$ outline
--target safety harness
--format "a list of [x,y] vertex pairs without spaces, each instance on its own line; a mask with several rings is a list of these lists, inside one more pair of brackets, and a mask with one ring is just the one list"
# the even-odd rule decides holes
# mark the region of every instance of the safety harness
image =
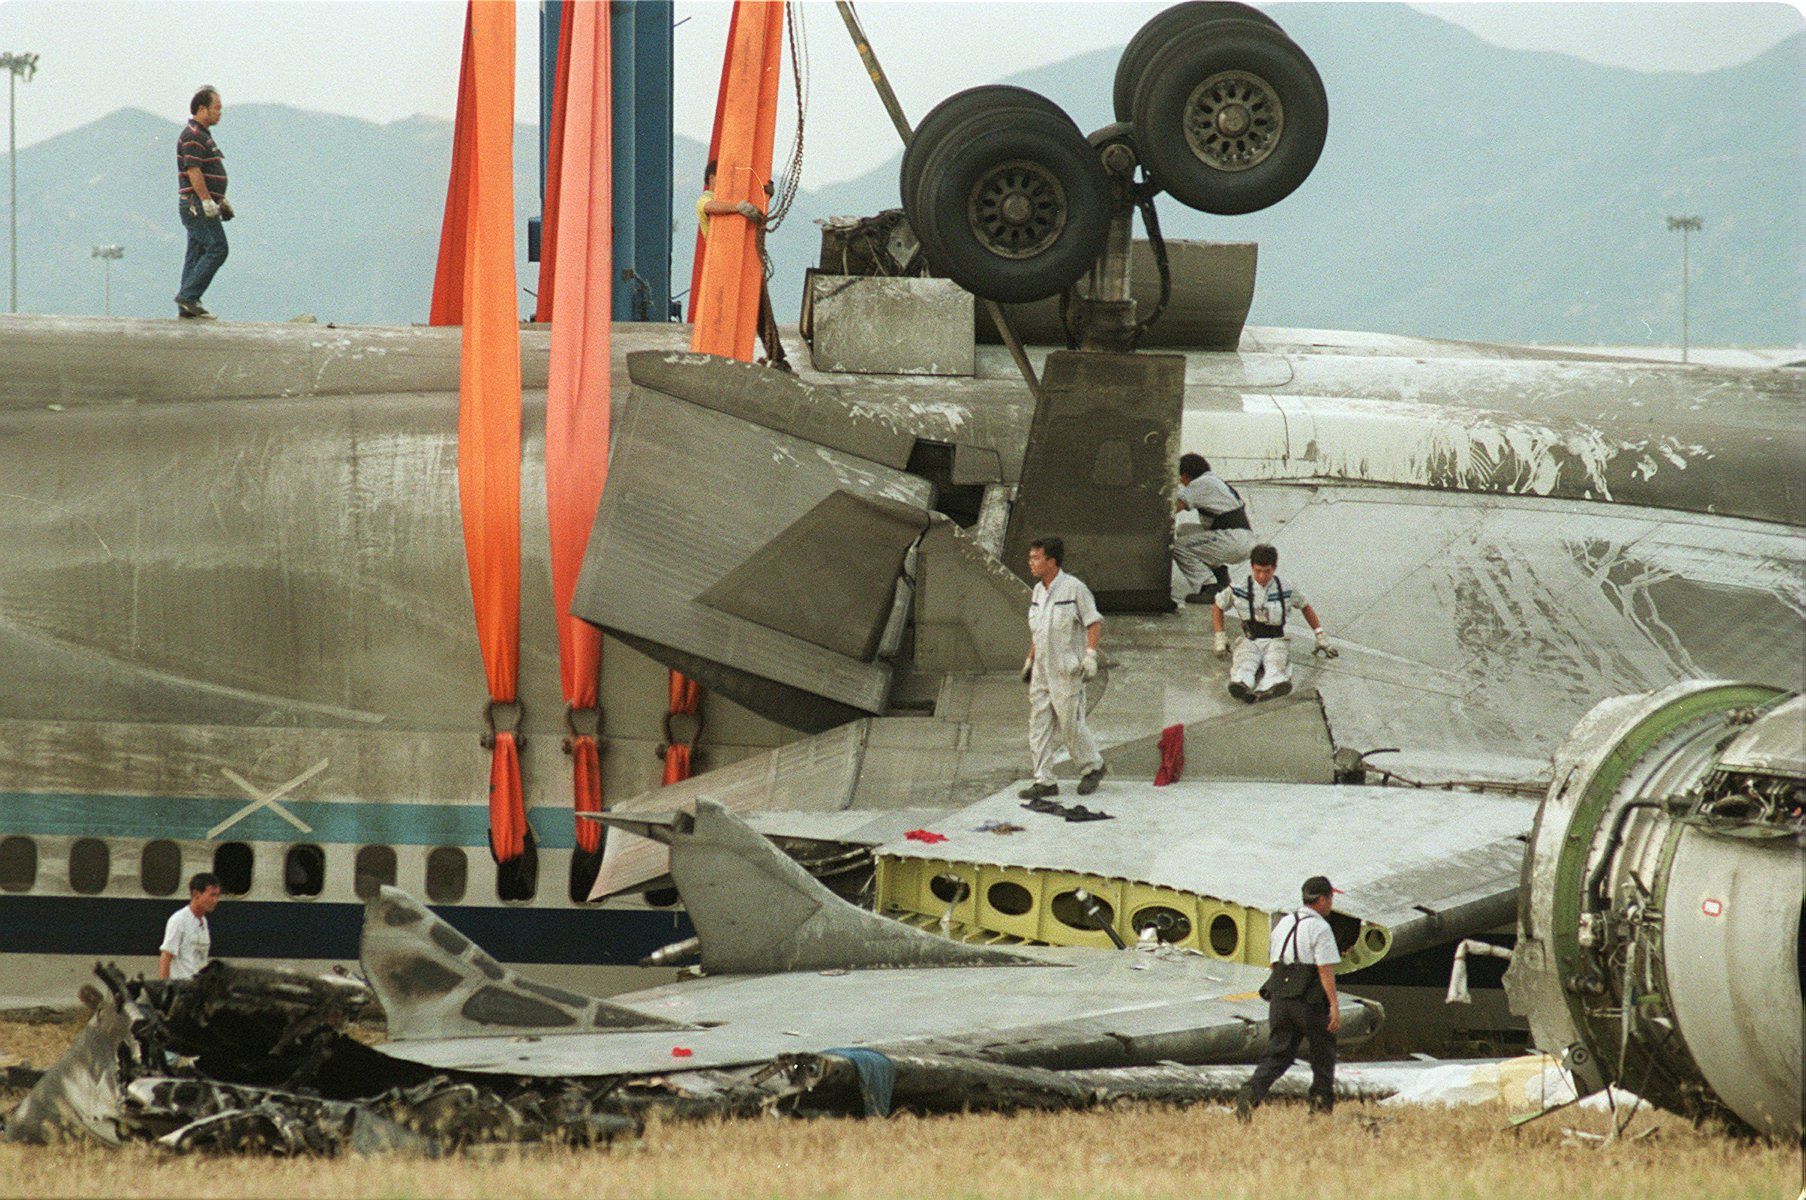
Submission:
[[[1237,599],[1246,603],[1247,613],[1244,619],[1244,636],[1251,640],[1283,638],[1291,593],[1276,575],[1273,580],[1273,587],[1277,588],[1280,607],[1280,621],[1275,625],[1256,619],[1256,584],[1251,575],[1247,579],[1245,586],[1232,589]],[[1270,590],[1262,589],[1259,609],[1265,611]]]

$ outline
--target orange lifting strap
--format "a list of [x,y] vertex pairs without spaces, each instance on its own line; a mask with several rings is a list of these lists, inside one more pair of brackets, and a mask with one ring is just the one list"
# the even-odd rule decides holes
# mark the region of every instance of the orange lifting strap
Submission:
[[[559,156],[549,174],[548,200],[555,195],[556,239],[542,268],[540,300],[552,322],[546,417],[546,481],[554,598],[560,647],[561,679],[571,727],[566,745],[573,758],[573,811],[600,812],[603,804],[597,733],[578,714],[596,718],[602,635],[569,611],[606,475],[610,413],[610,331],[612,286],[612,127],[608,7],[592,3],[566,4],[558,89],[562,119],[555,118],[553,144]],[[592,855],[601,847],[601,826],[575,817],[577,848]],[[553,270],[560,286],[550,290]]]
[[[713,198],[728,204],[749,201],[763,212],[767,207],[781,65],[784,4],[771,0],[738,0],[732,14],[709,156],[717,163]],[[758,324],[763,268],[757,226],[737,213],[711,217],[706,240],[699,233],[690,304],[693,324],[692,350],[752,362]],[[672,717],[697,715],[700,704],[701,686],[673,671],[667,729],[671,730]],[[688,778],[693,770],[694,734],[687,745],[668,735],[663,776],[666,785]]]
[[473,97],[475,67],[473,63],[472,20],[476,0],[472,0],[467,12],[462,52],[452,157],[439,252],[429,313],[429,324],[436,326],[461,324],[464,311],[464,278],[469,218],[469,178],[475,150],[474,104]]
[[[461,340],[458,446],[459,497],[478,634],[491,704],[490,830],[492,851],[499,863],[511,862],[523,853],[528,835],[518,749],[521,395],[513,229],[514,5],[472,0],[468,8],[456,151],[467,150],[462,173],[454,169],[442,242],[441,283],[446,277],[446,248],[461,245]],[[497,711],[515,713],[514,720],[495,725]],[[454,214],[464,218],[461,238]],[[444,298],[436,289],[435,311]]]

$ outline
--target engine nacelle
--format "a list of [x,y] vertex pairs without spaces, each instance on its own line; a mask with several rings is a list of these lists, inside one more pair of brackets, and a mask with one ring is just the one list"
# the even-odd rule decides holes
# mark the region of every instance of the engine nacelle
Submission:
[[1520,891],[1518,945],[1505,982],[1512,1010],[1528,1019],[1536,1046],[1562,1055],[1583,1093],[1615,1083],[1685,1116],[1722,1116],[1769,1136],[1799,1135],[1802,1127],[1802,993],[1806,932],[1802,925],[1802,880],[1806,875],[1806,708],[1800,696],[1757,685],[1692,680],[1659,691],[1604,701],[1580,723],[1557,757],[1553,785],[1537,816]]

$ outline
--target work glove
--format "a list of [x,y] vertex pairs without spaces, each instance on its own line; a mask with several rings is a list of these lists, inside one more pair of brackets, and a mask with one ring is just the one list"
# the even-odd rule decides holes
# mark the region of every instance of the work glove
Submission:
[[220,217],[220,204],[210,197],[201,201],[201,212],[207,218],[212,219]]
[[1326,629],[1318,628],[1315,632],[1315,639],[1316,643],[1313,654],[1329,659],[1333,659],[1339,657],[1339,651],[1329,644],[1329,636]]
[[1099,665],[1098,656],[1096,650],[1087,648],[1084,652],[1083,659],[1083,675],[1086,680],[1091,680],[1097,675]]
[[750,221],[762,222],[765,214],[750,202],[739,202],[735,207],[736,211]]
[[1226,631],[1218,630],[1213,633],[1213,652],[1220,657],[1227,657],[1229,653],[1229,643]]
[[218,202],[219,212],[219,219],[223,221],[229,221],[233,219],[235,215],[234,209],[228,200],[222,199]]
[[1033,657],[1032,655],[1025,659],[1021,672],[1021,679],[1026,684],[1031,681],[1033,666]]

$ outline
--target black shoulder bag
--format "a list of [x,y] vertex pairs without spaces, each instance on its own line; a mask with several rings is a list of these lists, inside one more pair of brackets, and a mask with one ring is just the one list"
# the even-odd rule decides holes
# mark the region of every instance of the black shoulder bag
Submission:
[[1296,961],[1288,962],[1284,961],[1289,951],[1296,959],[1296,944],[1302,917],[1295,914],[1293,926],[1276,962],[1272,964],[1269,977],[1259,990],[1260,997],[1269,1001],[1280,998],[1297,999],[1305,994],[1317,972],[1316,965]]

